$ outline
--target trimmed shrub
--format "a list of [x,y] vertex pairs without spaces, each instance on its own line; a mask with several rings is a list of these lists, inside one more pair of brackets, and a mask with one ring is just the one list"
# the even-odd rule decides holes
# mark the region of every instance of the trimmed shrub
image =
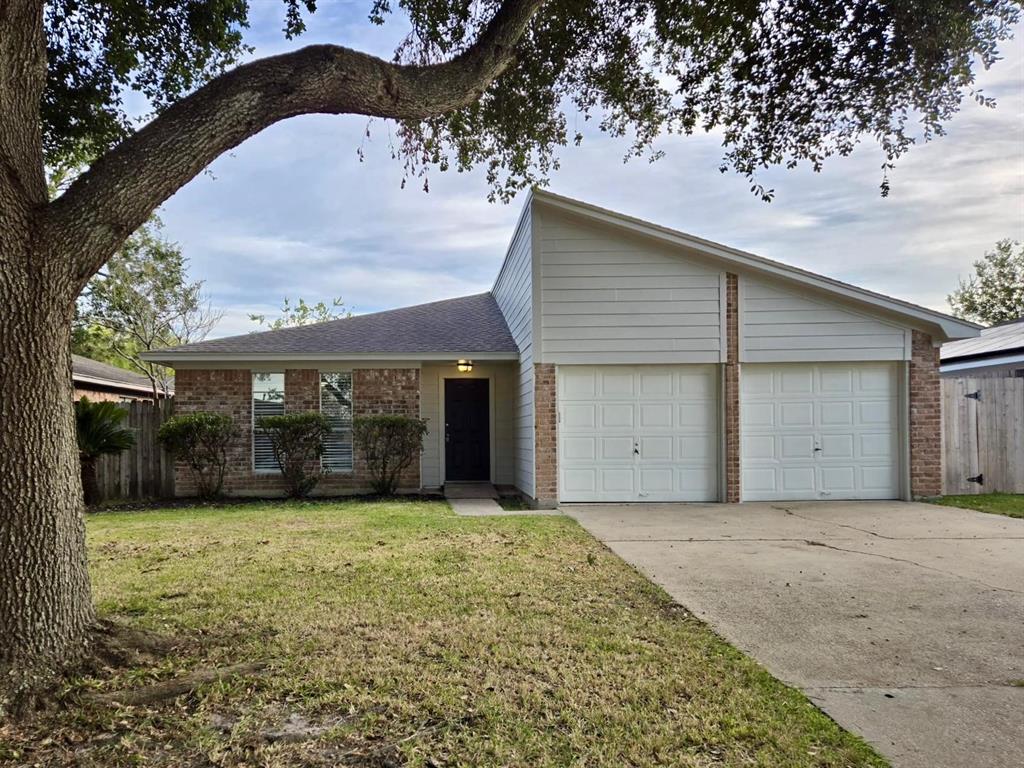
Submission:
[[288,495],[294,498],[305,497],[316,487],[322,475],[319,459],[323,452],[324,437],[331,431],[328,419],[319,412],[307,412],[261,417],[255,425],[267,435],[271,443],[273,453],[284,478]]
[[158,432],[158,438],[162,445],[177,458],[186,463],[195,481],[199,495],[203,498],[214,498],[221,495],[227,463],[227,451],[231,443],[238,436],[238,429],[229,415],[209,412],[194,412],[174,416],[163,422]]
[[424,437],[427,431],[427,422],[423,419],[399,415],[374,415],[354,418],[353,427],[354,443],[359,453],[366,463],[374,492],[384,495],[395,494],[402,474],[420,454]]
[[84,500],[87,505],[94,504],[100,500],[96,471],[96,463],[99,457],[105,454],[114,454],[130,448],[135,444],[135,436],[133,430],[120,425],[128,414],[127,410],[110,401],[93,402],[83,396],[75,405],[75,411],[77,442],[79,452]]

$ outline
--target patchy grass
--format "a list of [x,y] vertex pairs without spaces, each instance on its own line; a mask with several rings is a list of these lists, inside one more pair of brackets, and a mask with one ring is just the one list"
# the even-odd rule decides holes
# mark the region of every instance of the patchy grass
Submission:
[[[884,766],[881,757],[721,639],[565,517],[456,518],[444,502],[286,503],[93,515],[87,522],[95,593],[101,615],[125,625],[179,639],[176,649],[156,660],[71,681],[63,707],[22,725],[0,728],[0,759],[19,765],[132,766],[642,766]],[[85,702],[82,694],[101,694],[167,680],[195,669],[268,661],[264,671],[217,681],[165,703],[129,707]]]
[[992,494],[966,495],[956,495],[946,496],[933,500],[932,503],[948,506],[964,508],[989,513],[1024,519],[1024,494],[990,493]]
[[529,511],[531,508],[522,496],[518,495],[499,496],[497,502],[504,511]]

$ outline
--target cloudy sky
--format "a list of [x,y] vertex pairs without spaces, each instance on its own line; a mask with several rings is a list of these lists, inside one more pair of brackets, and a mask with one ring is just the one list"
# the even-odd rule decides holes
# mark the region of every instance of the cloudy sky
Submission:
[[[551,190],[944,311],[946,294],[996,240],[1007,237],[1024,240],[1024,28],[1015,37],[1003,47],[1004,60],[979,77],[979,85],[1000,104],[994,111],[969,102],[948,126],[948,136],[912,149],[891,174],[892,192],[886,200],[879,196],[881,154],[867,143],[849,158],[833,159],[822,173],[777,170],[765,176],[765,186],[776,189],[776,200],[767,205],[750,194],[743,177],[717,172],[722,149],[712,136],[670,137],[659,143],[666,157],[652,165],[643,160],[624,163],[625,142],[589,134],[582,147],[564,149],[561,169],[552,175]],[[415,181],[401,190],[402,166],[390,156],[387,123],[356,117],[308,116],[278,124],[223,157],[166,203],[161,212],[168,236],[182,244],[194,277],[204,280],[214,304],[226,312],[213,336],[252,331],[249,312],[273,313],[285,296],[314,302],[340,296],[353,311],[362,313],[488,290],[496,274],[522,202],[488,204],[484,175],[431,172],[429,195]],[[256,1],[249,40],[260,56],[315,42],[337,42],[389,57],[399,32],[393,27],[373,28],[365,22],[365,3],[321,2],[305,36],[291,44],[281,36],[281,3]]]

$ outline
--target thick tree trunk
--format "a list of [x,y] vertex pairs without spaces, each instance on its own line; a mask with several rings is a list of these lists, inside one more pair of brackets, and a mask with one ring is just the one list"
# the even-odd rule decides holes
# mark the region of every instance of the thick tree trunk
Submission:
[[94,618],[85,550],[82,493],[74,425],[70,373],[70,299],[55,299],[55,294],[70,296],[74,293],[46,268],[32,265],[44,262],[0,234],[0,338],[3,347],[0,368],[0,519],[0,713],[25,702],[32,692],[52,681],[54,672],[82,657]]

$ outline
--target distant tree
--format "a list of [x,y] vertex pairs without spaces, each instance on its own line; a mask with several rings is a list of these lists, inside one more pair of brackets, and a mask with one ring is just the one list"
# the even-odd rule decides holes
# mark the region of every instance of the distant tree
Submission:
[[92,278],[82,296],[74,335],[96,346],[109,345],[109,350],[147,377],[152,384],[154,396],[170,391],[171,370],[140,357],[143,352],[203,340],[223,314],[212,309],[202,291],[203,281],[189,281],[187,273],[188,262],[178,245],[162,238],[160,221],[154,218],[131,236],[107,264],[105,270]]
[[1017,241],[1004,239],[997,242],[994,250],[985,253],[983,258],[974,262],[975,273],[966,280],[960,280],[958,289],[947,297],[954,314],[959,317],[986,325],[992,325],[1017,319],[1024,316],[1024,245]]
[[341,297],[334,298],[329,306],[323,300],[314,305],[307,304],[303,298],[299,298],[295,305],[290,305],[290,300],[286,297],[283,301],[280,316],[268,322],[267,316],[263,314],[250,314],[249,318],[263,329],[270,330],[277,330],[282,328],[302,326],[344,318],[351,317],[352,313],[346,309]]

